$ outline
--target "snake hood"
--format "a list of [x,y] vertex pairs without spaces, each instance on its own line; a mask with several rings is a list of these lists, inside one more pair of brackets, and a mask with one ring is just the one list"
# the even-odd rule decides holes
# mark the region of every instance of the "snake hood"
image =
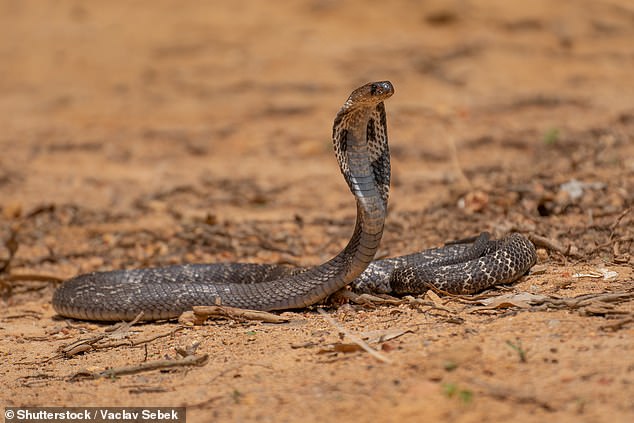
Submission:
[[[333,126],[333,145],[341,171],[352,192],[356,198],[361,200],[367,196],[367,191],[361,188],[373,185],[383,201],[387,203],[389,191],[390,177],[390,161],[387,133],[387,120],[383,101],[394,94],[394,88],[390,81],[367,83],[353,91],[336,116]],[[367,180],[361,181],[361,175],[368,175]]]

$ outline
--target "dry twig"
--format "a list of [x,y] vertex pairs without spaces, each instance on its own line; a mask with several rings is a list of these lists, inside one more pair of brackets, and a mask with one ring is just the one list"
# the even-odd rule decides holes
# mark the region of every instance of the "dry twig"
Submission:
[[565,247],[557,241],[531,233],[528,236],[529,240],[538,247],[542,247],[550,250],[555,251],[565,256],[578,256],[575,254],[571,254],[571,245]]
[[377,305],[396,305],[405,304],[404,300],[386,295],[379,296],[365,293],[359,294],[344,288],[331,295],[330,300],[336,303],[342,301],[349,301],[359,305],[373,308]]
[[202,325],[208,318],[221,319],[231,319],[239,321],[251,320],[256,321],[261,321],[267,323],[284,323],[289,321],[289,319],[278,315],[262,311],[243,309],[225,306],[193,306],[193,312],[184,312],[179,318],[179,323],[189,326],[194,325]]
[[346,336],[353,342],[368,353],[378,360],[382,362],[388,363],[392,363],[392,361],[372,348],[364,341],[355,335],[351,333],[344,328],[340,325],[329,315],[322,309],[318,307],[318,312],[323,316],[325,320],[338,330],[338,331]]
[[160,360],[142,363],[138,365],[126,366],[105,370],[101,372],[91,372],[85,371],[79,372],[73,375],[69,380],[77,380],[86,378],[95,379],[105,377],[109,378],[118,376],[134,374],[147,371],[179,367],[202,366],[206,363],[209,355],[205,354],[200,356],[191,355],[177,360]]
[[[105,329],[103,333],[99,334],[87,339],[79,340],[67,345],[60,347],[59,351],[64,357],[69,358],[77,354],[93,350],[104,348],[108,348],[121,345],[121,343],[117,344],[107,344],[97,345],[98,342],[104,339],[120,338],[127,334],[130,328],[140,320],[143,315],[142,311],[130,322],[121,322]],[[148,342],[154,339],[150,339]]]
[[606,330],[615,331],[619,330],[624,326],[630,323],[634,323],[634,316],[630,316],[623,319],[607,324],[600,326],[601,331],[602,330]]
[[528,404],[534,404],[548,411],[552,411],[555,409],[548,401],[538,397],[538,396],[530,393],[518,390],[509,386],[495,385],[476,379],[471,378],[470,383],[480,388],[483,394],[502,400],[510,400],[517,403]]

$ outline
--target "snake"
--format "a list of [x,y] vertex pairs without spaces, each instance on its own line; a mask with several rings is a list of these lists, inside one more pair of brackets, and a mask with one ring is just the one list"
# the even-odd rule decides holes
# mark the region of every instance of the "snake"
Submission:
[[399,257],[373,260],[382,238],[387,211],[391,174],[386,112],[384,101],[394,94],[394,87],[388,80],[365,84],[353,91],[335,116],[332,133],[334,152],[341,172],[356,203],[356,219],[353,232],[345,247],[331,259],[314,267],[298,268],[283,264],[223,263],[185,264],[156,267],[93,272],[79,275],[63,282],[53,293],[52,305],[59,315],[77,319],[100,321],[132,320],[141,314],[141,320],[164,320],[176,318],[183,312],[199,305],[219,305],[266,311],[300,309],[319,303],[335,292],[349,285],[356,292],[407,294],[420,294],[433,287],[451,293],[465,294],[478,292],[494,285],[513,282],[526,273],[537,260],[534,245],[520,233],[513,233],[499,240],[492,240],[486,232],[471,239]]

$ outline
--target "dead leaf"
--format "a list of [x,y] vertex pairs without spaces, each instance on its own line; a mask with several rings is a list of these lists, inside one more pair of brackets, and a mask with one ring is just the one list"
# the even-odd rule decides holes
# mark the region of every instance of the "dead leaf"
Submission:
[[614,271],[608,269],[604,267],[600,267],[595,270],[591,270],[586,273],[576,273],[571,276],[574,278],[602,278],[605,280],[609,280],[614,279],[618,277],[618,273]]
[[429,289],[425,294],[425,299],[429,300],[429,301],[433,302],[436,307],[443,307],[443,304],[441,299],[433,290]]
[[350,353],[363,351],[362,347],[355,343],[335,343],[319,350],[317,353],[319,354],[338,353],[336,352],[346,353]]

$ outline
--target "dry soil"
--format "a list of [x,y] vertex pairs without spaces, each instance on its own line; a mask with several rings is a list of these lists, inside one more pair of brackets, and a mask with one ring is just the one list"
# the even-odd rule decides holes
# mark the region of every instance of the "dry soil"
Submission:
[[[631,1],[433,1],[175,2],[4,1],[0,2],[0,214],[0,406],[186,406],[189,422],[224,421],[547,421],[630,422],[634,420],[634,228],[634,6]],[[487,231],[499,236],[518,230],[537,241],[540,260],[531,273],[515,284],[472,297],[425,296],[420,301],[369,308],[355,305],[327,306],[326,310],[347,333],[365,338],[389,363],[360,350],[315,308],[281,314],[291,321],[279,324],[219,320],[188,328],[173,322],[135,325],[123,336],[105,338],[79,354],[64,356],[59,348],[103,333],[110,326],[59,318],[49,304],[57,281],[81,272],[187,262],[240,261],[312,265],[336,255],[351,233],[355,208],[333,158],[330,137],[332,118],[352,89],[370,80],[392,80],[397,92],[387,103],[393,171],[390,211],[379,256],[398,255]],[[101,371],[177,358],[186,349],[207,360],[202,365],[95,378]]]

